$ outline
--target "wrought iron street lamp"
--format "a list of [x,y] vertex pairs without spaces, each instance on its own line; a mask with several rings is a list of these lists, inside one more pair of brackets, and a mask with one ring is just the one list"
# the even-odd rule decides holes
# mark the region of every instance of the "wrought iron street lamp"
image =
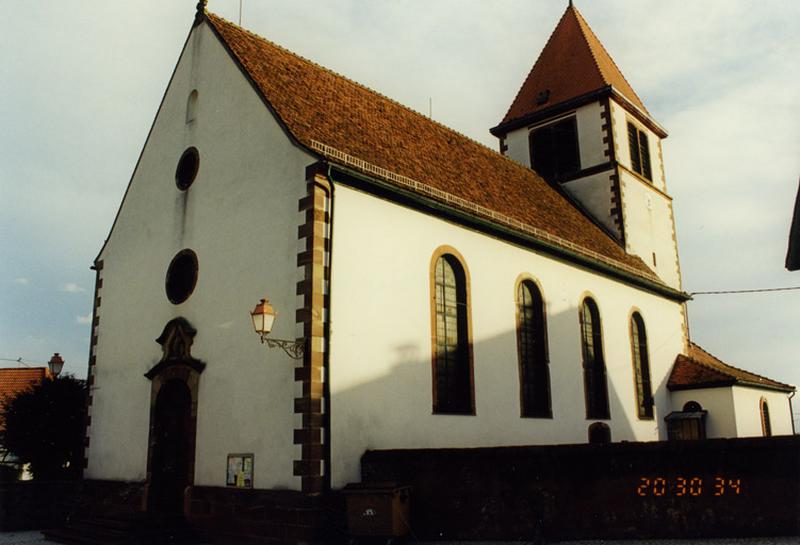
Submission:
[[65,363],[62,357],[58,353],[54,353],[54,354],[48,362],[48,367],[51,374],[53,378],[56,378],[61,372]]
[[272,348],[279,347],[288,355],[294,359],[302,359],[304,352],[304,340],[297,341],[278,339],[268,337],[277,315],[277,313],[266,298],[261,300],[251,312],[251,316],[255,331],[260,337],[262,343],[266,343],[268,347]]

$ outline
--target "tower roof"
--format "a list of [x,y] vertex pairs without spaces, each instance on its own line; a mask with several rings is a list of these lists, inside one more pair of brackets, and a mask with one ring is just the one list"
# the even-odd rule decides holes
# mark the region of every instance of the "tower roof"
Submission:
[[523,84],[500,125],[508,123],[593,92],[611,87],[642,112],[649,116],[644,104],[632,88],[578,10],[570,3]]

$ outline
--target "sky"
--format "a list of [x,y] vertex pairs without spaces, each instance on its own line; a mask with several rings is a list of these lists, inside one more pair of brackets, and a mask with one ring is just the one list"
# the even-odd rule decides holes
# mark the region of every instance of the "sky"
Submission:
[[[0,0],[6,23],[0,41],[0,243],[0,366],[19,365],[5,360],[21,358],[30,365],[44,364],[55,351],[65,356],[65,371],[84,377],[87,369],[94,274],[89,268],[104,242],[193,19],[197,0],[80,0]],[[796,0],[575,0],[575,3],[656,120],[670,133],[663,145],[668,192],[673,196],[684,288],[687,292],[800,286],[800,273],[786,272],[784,264],[792,208],[800,173],[800,34],[796,30],[800,7]],[[460,132],[496,149],[498,144],[488,131],[504,114],[567,5],[567,0],[503,0],[492,2],[457,0],[296,0],[289,2],[242,0],[242,26],[425,114]],[[688,304],[692,339],[727,363],[800,386],[800,335],[796,335],[800,290],[773,293],[734,295],[698,295]],[[235,22],[239,20],[239,0],[210,0],[208,9]]]

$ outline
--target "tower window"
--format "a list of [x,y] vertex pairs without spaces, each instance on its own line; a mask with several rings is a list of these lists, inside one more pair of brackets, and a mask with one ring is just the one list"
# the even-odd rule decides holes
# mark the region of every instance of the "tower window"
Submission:
[[552,417],[546,336],[544,306],[541,294],[534,282],[526,280],[519,284],[517,291],[517,338],[520,369],[521,395],[522,417]]
[[434,335],[433,390],[433,412],[443,414],[474,414],[474,405],[472,391],[472,376],[468,318],[468,300],[465,269],[453,254],[444,254],[436,259],[433,273]]
[[586,298],[582,304],[580,314],[582,342],[583,368],[587,418],[605,419],[610,417],[605,367],[603,353],[601,327],[599,313],[596,303],[590,298]]
[[556,183],[581,170],[577,133],[577,125],[575,117],[571,117],[533,130],[529,137],[529,144],[532,168],[550,183]]
[[628,133],[631,162],[631,167],[633,171],[647,179],[652,181],[652,176],[650,155],[648,137],[645,131],[638,128],[632,123],[628,122]]

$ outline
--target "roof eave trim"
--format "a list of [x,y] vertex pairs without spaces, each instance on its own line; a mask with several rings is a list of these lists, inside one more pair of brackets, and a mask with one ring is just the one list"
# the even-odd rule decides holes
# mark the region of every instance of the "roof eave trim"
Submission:
[[738,386],[749,387],[784,392],[788,393],[796,391],[796,388],[788,385],[784,386],[763,384],[755,382],[736,379],[713,382],[700,382],[695,384],[681,385],[668,385],[667,388],[671,391],[680,391],[702,389],[707,389]]
[[732,379],[730,380],[725,380],[710,382],[700,382],[692,384],[674,385],[667,384],[667,388],[671,391],[681,391],[703,389],[707,389],[731,387],[736,385],[736,381]]
[[389,194],[425,210],[435,211],[446,218],[501,237],[524,246],[540,250],[550,255],[582,266],[593,271],[678,302],[683,302],[690,299],[688,294],[673,289],[667,286],[630,273],[555,244],[471,213],[456,207],[403,188],[392,183],[364,173],[326,158],[331,169],[345,175],[349,180],[331,180],[364,189],[364,183],[383,194]]
[[617,89],[610,85],[601,88],[553,105],[549,107],[526,115],[503,122],[490,129],[490,133],[496,137],[501,138],[513,130],[533,124],[537,122],[568,111],[609,96],[613,97],[619,104],[662,139],[669,135],[664,128],[653,120],[651,116],[629,100]]

